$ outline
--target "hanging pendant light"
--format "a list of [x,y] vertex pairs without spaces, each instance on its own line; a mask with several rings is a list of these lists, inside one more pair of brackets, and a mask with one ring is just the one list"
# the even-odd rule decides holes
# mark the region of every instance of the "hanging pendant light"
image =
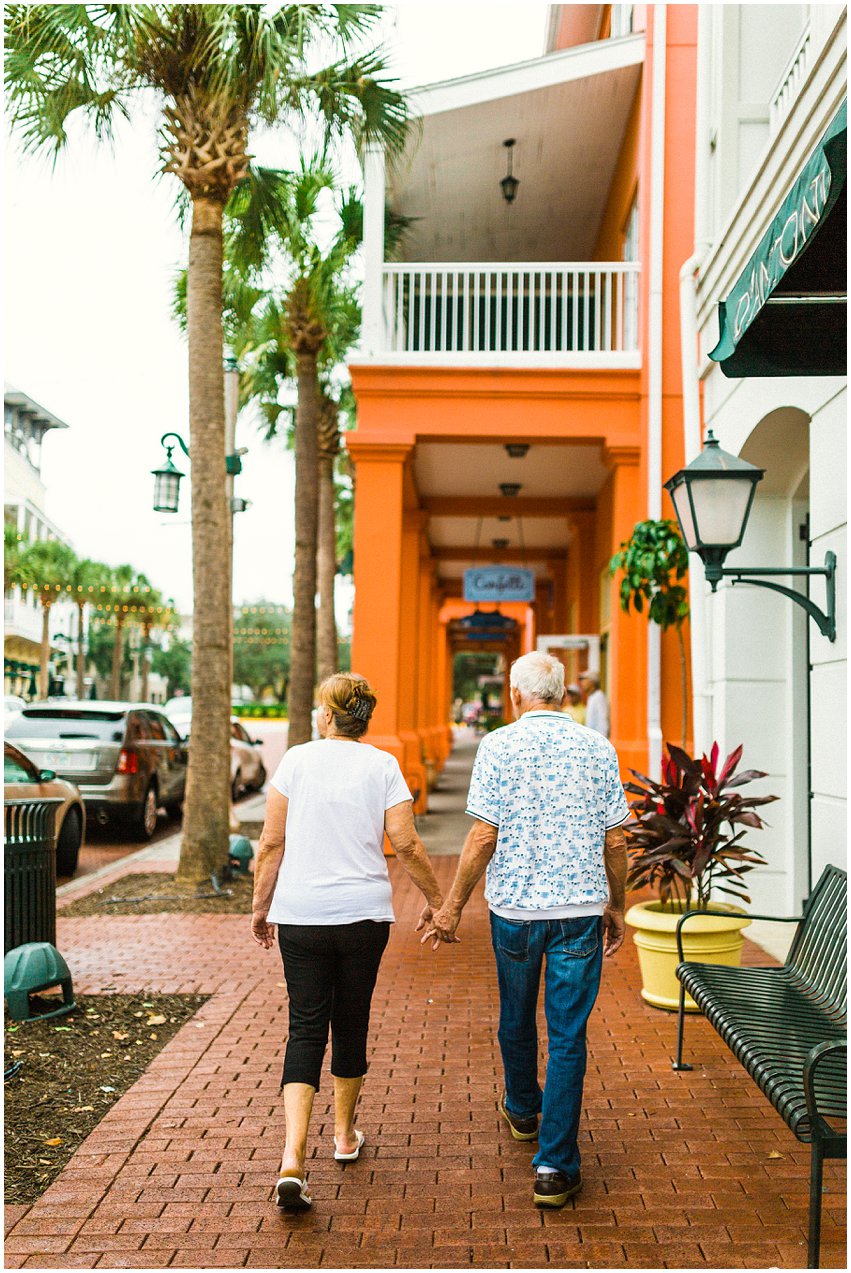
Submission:
[[512,154],[515,143],[515,139],[511,138],[504,141],[503,144],[508,153],[508,171],[506,175],[500,182],[502,193],[507,204],[512,204],[516,196],[519,185],[519,180],[513,176],[512,163]]

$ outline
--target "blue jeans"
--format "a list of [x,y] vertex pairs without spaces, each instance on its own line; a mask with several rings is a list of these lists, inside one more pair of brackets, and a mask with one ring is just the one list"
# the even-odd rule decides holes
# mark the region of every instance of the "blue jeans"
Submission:
[[[496,961],[500,994],[499,1042],[505,1071],[506,1108],[517,1117],[530,1117],[540,1113],[539,1148],[532,1165],[550,1167],[571,1177],[579,1173],[580,1159],[577,1143],[586,1061],[586,1025],[600,986],[602,959],[602,922],[599,916],[557,920],[515,921],[490,914],[491,932]],[[545,1009],[549,1042],[546,1080],[543,1092],[538,1081],[538,1046],[536,1014],[542,967],[545,955]]]

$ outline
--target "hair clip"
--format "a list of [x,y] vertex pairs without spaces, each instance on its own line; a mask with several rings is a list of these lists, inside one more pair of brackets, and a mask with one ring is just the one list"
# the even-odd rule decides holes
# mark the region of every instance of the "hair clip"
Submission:
[[372,704],[364,697],[357,696],[351,700],[346,710],[351,715],[360,721],[365,722],[369,721],[372,713]]

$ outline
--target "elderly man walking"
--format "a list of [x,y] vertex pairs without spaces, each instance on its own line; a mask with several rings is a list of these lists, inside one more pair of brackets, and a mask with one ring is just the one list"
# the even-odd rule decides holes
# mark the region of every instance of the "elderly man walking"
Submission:
[[[474,820],[462,852],[453,886],[441,909],[433,917],[425,937],[453,938],[463,909],[484,869],[500,995],[499,1041],[506,1079],[498,1106],[516,1141],[538,1140],[532,1201],[540,1207],[562,1207],[582,1186],[577,1142],[586,1060],[586,1025],[599,989],[603,955],[612,956],[623,943],[627,855],[621,825],[629,815],[614,748],[601,734],[578,724],[561,711],[564,695],[564,667],[549,654],[533,653],[517,659],[511,667],[510,686],[515,722],[488,735],[478,747],[466,809]],[[544,1089],[539,1085],[536,1011],[543,966],[549,1051]]]

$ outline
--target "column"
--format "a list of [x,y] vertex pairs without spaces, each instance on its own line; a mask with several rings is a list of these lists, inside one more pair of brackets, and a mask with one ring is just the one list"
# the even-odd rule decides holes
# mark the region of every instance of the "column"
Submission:
[[404,769],[405,749],[399,736],[400,624],[402,589],[403,505],[405,465],[413,449],[412,443],[360,444],[354,435],[346,443],[356,467],[357,497],[355,505],[354,554],[355,598],[353,616],[352,667],[373,685],[379,698],[369,734],[369,742],[394,754]]
[[434,671],[433,606],[433,567],[429,543],[423,526],[419,542],[419,594],[418,611],[419,619],[417,697],[417,732],[420,739],[425,768],[428,789],[432,790],[438,771],[438,761],[434,745],[433,722],[431,716],[431,694]]
[[[612,741],[618,751],[622,769],[634,768],[646,773],[648,751],[647,728],[647,619],[645,615],[624,614],[618,603],[616,578],[610,580],[610,637],[608,653],[608,690],[611,708]],[[606,451],[606,460],[612,469],[611,522],[607,554],[612,555],[622,541],[628,539],[635,525],[644,515],[644,501],[638,448],[619,448]]]
[[427,807],[427,779],[422,750],[422,741],[418,729],[418,683],[424,663],[423,652],[420,647],[420,619],[419,612],[421,597],[420,573],[421,565],[421,541],[428,514],[421,510],[403,512],[402,527],[401,581],[399,616],[398,733],[404,748],[403,772],[415,797],[415,812],[425,812]]
[[364,158],[364,201],[363,224],[364,270],[362,339],[364,352],[370,355],[384,349],[383,296],[385,197],[385,156],[382,147],[372,144],[366,147]]

